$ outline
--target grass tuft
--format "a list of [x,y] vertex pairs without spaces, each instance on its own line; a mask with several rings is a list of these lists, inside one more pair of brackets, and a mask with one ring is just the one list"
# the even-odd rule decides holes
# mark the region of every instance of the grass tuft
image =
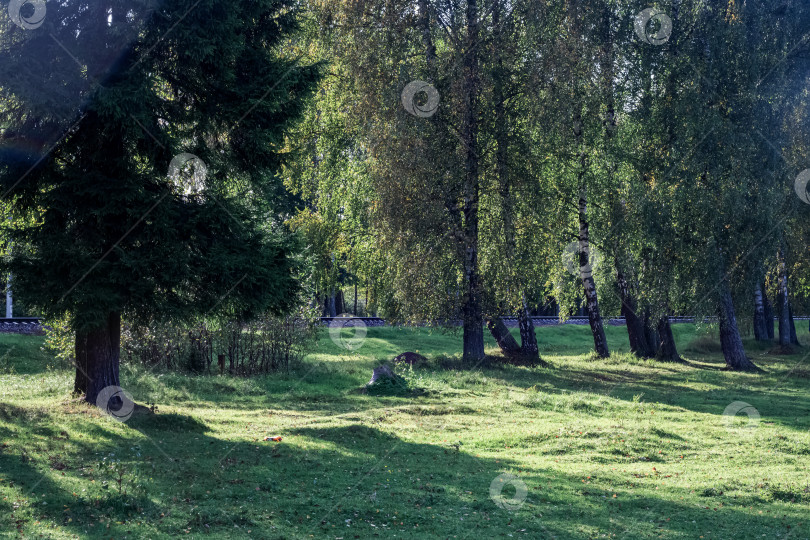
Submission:
[[[546,327],[537,329],[542,356],[552,367],[511,364],[499,356],[495,342],[486,341],[487,361],[470,365],[461,361],[460,335],[425,329],[372,327],[358,350],[343,350],[323,331],[314,353],[287,373],[248,379],[219,376],[191,376],[123,365],[122,386],[151,411],[139,410],[123,424],[71,396],[73,373],[41,350],[42,337],[0,335],[0,356],[7,355],[0,379],[0,537],[85,538],[469,538],[476,537],[584,539],[609,538],[810,539],[810,397],[802,354],[769,355],[772,345],[745,341],[748,351],[767,372],[758,374],[725,371],[718,344],[689,325],[672,326],[686,364],[638,359],[630,354],[624,327],[606,327],[612,357],[602,360],[591,353],[592,341],[587,327]],[[375,392],[357,392],[369,379],[372,368],[407,350],[426,356],[427,362],[397,369],[403,383]]]

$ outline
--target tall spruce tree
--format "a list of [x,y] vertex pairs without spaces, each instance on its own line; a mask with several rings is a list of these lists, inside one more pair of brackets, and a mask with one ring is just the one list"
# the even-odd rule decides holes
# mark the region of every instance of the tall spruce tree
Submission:
[[290,240],[280,231],[275,219],[283,193],[276,173],[284,161],[284,137],[318,78],[318,66],[301,66],[295,60],[296,1],[266,0],[230,3],[208,0],[102,0],[92,3],[66,0],[47,3],[42,25],[26,24],[36,13],[22,12],[17,24],[4,23],[0,29],[0,188],[16,214],[26,216],[28,225],[8,231],[16,250],[2,261],[3,271],[13,271],[16,291],[48,316],[68,314],[76,334],[76,390],[93,404],[104,387],[118,384],[120,317],[147,320],[162,317],[182,318],[217,313],[243,318],[267,310],[281,311],[290,305],[296,286]]

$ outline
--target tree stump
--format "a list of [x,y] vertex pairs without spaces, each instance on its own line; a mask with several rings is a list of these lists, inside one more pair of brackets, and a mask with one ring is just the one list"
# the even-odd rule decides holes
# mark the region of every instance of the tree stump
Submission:
[[366,386],[372,385],[376,383],[382,379],[390,379],[396,382],[397,378],[390,366],[383,364],[373,369],[372,377]]
[[402,363],[413,366],[414,365],[423,363],[427,362],[427,358],[417,353],[411,352],[404,352],[397,356],[393,359],[393,363],[397,364]]

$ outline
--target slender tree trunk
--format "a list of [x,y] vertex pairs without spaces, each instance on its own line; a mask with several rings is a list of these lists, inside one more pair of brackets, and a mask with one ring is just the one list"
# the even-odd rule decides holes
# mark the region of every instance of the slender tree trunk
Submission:
[[791,344],[796,346],[800,346],[797,335],[796,331],[795,322],[793,318],[792,306],[789,305],[789,316],[790,338]]
[[777,307],[777,312],[779,320],[779,343],[782,347],[791,345],[790,314],[788,280],[785,258],[784,248],[780,247],[778,251],[779,279],[778,284]]
[[335,309],[337,314],[343,314],[346,312],[345,303],[345,299],[344,294],[342,288],[339,288],[336,295],[335,304]]
[[660,345],[657,352],[657,358],[664,361],[681,362],[682,360],[678,354],[674,336],[672,330],[668,315],[663,315],[659,320],[657,326],[657,330],[660,341]]
[[579,202],[579,222],[580,226],[579,237],[580,261],[579,259],[580,276],[582,280],[588,317],[594,340],[595,349],[599,357],[606,358],[610,355],[599,307],[597,294],[590,264],[589,241],[589,224],[587,220],[587,197],[584,185],[583,184]]
[[625,319],[631,350],[632,353],[643,358],[649,358],[655,355],[655,351],[648,345],[645,333],[644,323],[637,313],[637,303],[631,292],[624,273],[618,269],[619,264],[616,260],[617,270],[617,282],[621,303],[621,314]]
[[644,333],[648,349],[652,353],[652,357],[656,355],[660,349],[660,339],[657,328],[658,325],[654,323],[651,315],[649,306],[645,308],[644,323]]
[[[614,184],[614,176],[617,169],[613,148],[613,136],[616,128],[614,74],[614,48],[613,21],[614,9],[606,2],[603,6],[600,26],[602,48],[600,58],[600,67],[602,86],[602,96],[605,107],[605,115],[603,119],[604,135],[605,171],[610,182]],[[617,245],[614,252],[614,261],[617,273],[617,281],[621,304],[621,314],[624,316],[632,353],[641,357],[648,358],[654,354],[654,350],[648,346],[644,333],[643,323],[637,313],[637,305],[619,261],[619,254],[624,250]],[[612,195],[610,195],[611,207],[617,210],[617,222],[623,221],[625,212],[623,203],[617,205]],[[604,352],[607,353],[607,345]]]
[[487,322],[488,329],[499,346],[502,353],[507,356],[517,356],[520,352],[520,347],[512,335],[500,316],[489,319]]
[[[463,334],[463,358],[467,361],[478,361],[484,358],[483,320],[480,301],[476,299],[470,298],[465,303],[464,309]],[[468,289],[474,289],[476,284],[472,279]],[[475,294],[472,290],[469,294]]]
[[579,75],[583,63],[591,64],[590,52],[580,48],[581,44],[587,42],[586,34],[590,34],[592,29],[582,32],[581,25],[584,18],[580,12],[580,1],[570,0],[566,6],[571,35],[570,44],[571,55],[576,58],[569,82],[573,89],[574,103],[572,123],[572,129],[578,154],[577,184],[580,190],[578,208],[579,233],[578,237],[579,249],[579,271],[585,298],[585,306],[593,336],[595,349],[598,356],[605,358],[609,356],[609,351],[599,308],[598,300],[590,262],[589,227],[587,216],[587,206],[588,202],[586,177],[588,168],[588,154],[583,136],[584,124],[582,118],[584,107],[582,100],[582,79]]
[[[498,40],[493,40],[492,54],[495,60],[495,68],[493,74],[493,99],[495,108],[496,174],[498,178],[501,197],[506,256],[510,270],[514,267],[515,239],[513,223],[514,208],[511,179],[509,168],[509,134],[504,82],[507,77],[504,68],[501,52],[502,43]],[[527,312],[525,302],[525,293],[521,291],[521,306],[517,311],[521,338],[520,355],[531,358],[539,358],[539,351],[533,323]],[[494,0],[492,11],[492,18],[493,26],[502,32],[501,17],[501,0]]]
[[[478,263],[478,207],[479,195],[478,118],[477,104],[478,96],[478,0],[468,0],[466,10],[467,39],[464,45],[464,58],[463,67],[464,75],[463,88],[464,94],[462,123],[460,131],[466,155],[463,197],[463,211],[464,221],[461,236],[463,237],[465,294],[462,302],[463,330],[463,358],[467,361],[477,361],[484,358],[483,321],[481,302],[481,290]],[[431,35],[431,8],[429,0],[419,0],[420,24],[427,68],[430,78],[434,78],[436,50]]]
[[431,19],[430,4],[429,0],[419,0],[419,11],[423,45],[425,50],[426,63],[431,79],[434,75],[433,71],[435,62],[436,50],[432,40],[431,29]]
[[763,292],[761,284],[757,282],[754,293],[754,309],[753,328],[756,341],[768,341],[767,325]]
[[[370,294],[367,289],[367,296],[366,296],[368,313],[366,314],[369,316],[378,317],[377,308],[376,283],[374,279],[370,279],[369,288],[370,286]],[[371,310],[368,306],[373,306]]]
[[[13,318],[13,304],[12,281],[12,274],[13,273],[9,272],[7,277],[6,298],[6,318]],[[11,256],[13,249],[13,243],[9,242],[8,255]],[[12,221],[10,215],[8,218],[9,224]]]
[[787,296],[781,291],[777,294],[778,332],[778,341],[780,346],[787,346],[791,344],[790,317],[790,309],[788,301],[786,300]]
[[353,313],[356,317],[357,316],[358,296],[358,287],[356,282],[355,281],[354,288],[354,300]]
[[478,137],[478,114],[477,105],[479,89],[478,72],[478,0],[468,0],[466,10],[467,37],[463,67],[464,71],[464,96],[461,135],[466,151],[463,213],[464,217],[464,265],[466,288],[463,309],[464,322],[463,356],[466,361],[476,361],[484,359],[483,322],[481,300],[481,288],[478,261],[479,218],[478,213],[480,181],[479,174]]
[[[584,125],[582,118],[583,105],[580,99],[580,80],[576,77],[572,82],[577,102],[575,106],[572,129],[579,153],[579,167],[577,178],[580,191],[578,209],[579,231],[579,269],[584,291],[587,312],[593,336],[595,349],[599,357],[605,358],[609,356],[609,351],[600,312],[595,284],[590,264],[589,223],[587,217],[587,206],[588,202],[586,176],[588,166],[586,149],[583,135]],[[582,40],[580,5],[578,1],[572,0],[567,7],[572,27],[573,40]],[[579,65],[585,58],[584,52],[578,50],[574,52],[578,57],[575,73],[579,70]]]
[[728,369],[746,371],[759,371],[758,367],[749,360],[745,352],[737,323],[732,297],[724,276],[721,282],[718,310],[719,326],[721,345],[726,364]]
[[6,293],[6,318],[13,318],[13,305],[12,282],[12,275],[10,272],[8,275]]
[[772,305],[767,295],[764,283],[761,286],[763,302],[765,325],[766,334],[768,339],[772,341],[775,337],[774,324],[774,314]]
[[533,358],[539,358],[539,350],[534,326],[526,305],[525,296],[523,294],[522,303],[522,307],[518,311],[518,318],[520,330],[521,342],[521,354],[526,357]]
[[88,331],[77,331],[75,340],[76,370],[74,385],[74,392],[84,394],[85,401],[95,404],[99,394],[103,389],[109,386],[120,386],[119,375],[120,345],[120,313],[111,313],[105,319],[101,327]]

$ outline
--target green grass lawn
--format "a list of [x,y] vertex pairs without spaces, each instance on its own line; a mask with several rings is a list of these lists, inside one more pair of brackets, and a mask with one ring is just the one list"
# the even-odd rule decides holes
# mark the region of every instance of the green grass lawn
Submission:
[[[624,327],[607,327],[609,344],[620,353],[607,360],[593,359],[588,327],[564,326],[537,330],[547,368],[489,365],[472,369],[456,369],[461,336],[419,329],[370,328],[364,345],[353,353],[337,347],[323,331],[315,352],[289,374],[253,379],[148,372],[140,367],[122,366],[121,382],[140,404],[155,404],[158,414],[137,414],[122,424],[75,400],[70,393],[73,375],[41,350],[42,337],[0,335],[0,536],[32,538],[410,538],[528,538],[810,539],[810,370],[803,364],[810,342],[795,356],[770,356],[766,347],[747,341],[748,352],[766,374],[724,372],[718,345],[688,325],[677,325],[674,330],[687,364],[663,364],[630,358]],[[410,385],[424,390],[411,397],[375,397],[356,392],[369,378],[372,366],[408,349],[429,356],[431,365],[402,372]],[[749,403],[761,416],[757,422],[722,415],[732,402]],[[515,475],[496,502],[490,494],[503,474]],[[282,435],[283,442],[263,442],[265,436]]]

